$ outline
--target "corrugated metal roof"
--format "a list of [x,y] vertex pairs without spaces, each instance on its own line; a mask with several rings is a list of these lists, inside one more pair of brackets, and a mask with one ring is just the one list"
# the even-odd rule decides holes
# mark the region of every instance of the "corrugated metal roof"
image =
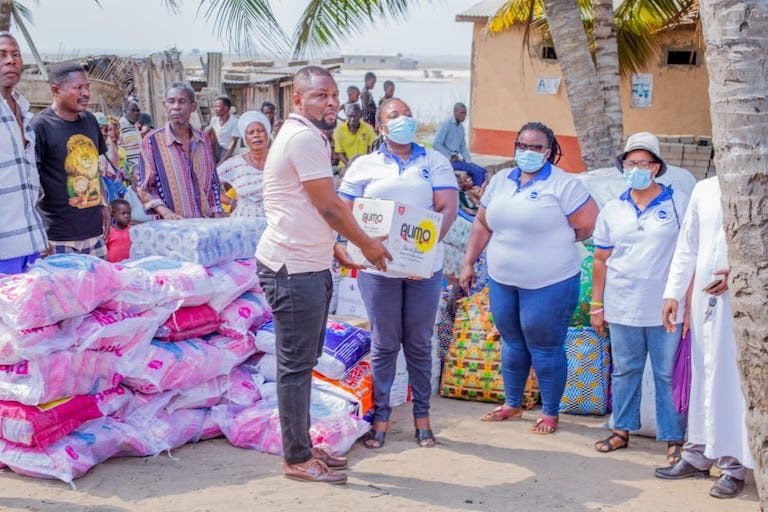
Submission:
[[456,17],[456,21],[466,21],[471,22],[480,21],[484,21],[495,14],[504,4],[506,0],[483,0],[466,11],[459,13]]

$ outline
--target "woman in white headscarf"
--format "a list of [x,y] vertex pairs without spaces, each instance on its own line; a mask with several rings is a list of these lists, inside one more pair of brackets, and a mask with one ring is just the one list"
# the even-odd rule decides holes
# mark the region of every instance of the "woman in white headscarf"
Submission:
[[245,153],[233,157],[218,165],[217,170],[220,181],[227,183],[236,191],[237,201],[233,208],[231,216],[238,217],[264,217],[262,175],[269,148],[269,138],[271,131],[271,125],[267,117],[260,112],[248,111],[241,115],[238,121],[238,130],[248,149]]

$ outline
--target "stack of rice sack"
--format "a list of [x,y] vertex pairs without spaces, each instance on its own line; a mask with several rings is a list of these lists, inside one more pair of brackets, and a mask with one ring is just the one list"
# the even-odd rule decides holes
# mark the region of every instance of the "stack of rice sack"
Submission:
[[221,429],[213,422],[209,407],[223,402],[250,405],[259,399],[257,377],[237,368],[255,352],[254,337],[247,330],[271,315],[258,285],[254,260],[229,261],[206,268],[198,264],[157,257],[132,260],[119,267],[88,256],[52,256],[36,264],[29,273],[0,279],[0,346],[0,461],[18,473],[70,482],[109,457],[153,455],[198,440],[221,435]]
[[611,361],[610,356],[610,343],[608,337],[599,337],[590,324],[590,306],[592,291],[592,274],[594,246],[590,244],[579,244],[582,256],[580,293],[578,303],[567,332],[565,343],[568,363],[568,370],[566,384],[559,412],[583,415],[605,415],[609,410],[610,405],[609,394]]

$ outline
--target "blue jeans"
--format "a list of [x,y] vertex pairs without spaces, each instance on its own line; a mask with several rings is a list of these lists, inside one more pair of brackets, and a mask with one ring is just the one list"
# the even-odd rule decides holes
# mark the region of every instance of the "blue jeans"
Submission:
[[442,271],[438,271],[431,278],[418,280],[401,278],[393,278],[362,272],[358,274],[359,289],[371,324],[371,364],[375,412],[374,421],[387,422],[391,414],[390,391],[395,378],[397,357],[402,345],[406,361],[413,402],[413,415],[416,419],[428,417],[430,406],[432,363],[432,347],[431,342],[442,283]]
[[567,363],[565,349],[565,339],[569,322],[578,301],[580,273],[572,277],[555,284],[534,290],[505,285],[489,279],[490,304],[496,326],[502,337],[502,370],[506,406],[518,408],[522,407],[522,396],[532,363],[538,378],[542,400],[542,411],[544,415],[557,416],[567,377]]
[[640,414],[642,379],[647,356],[649,353],[654,377],[656,400],[657,439],[661,441],[683,441],[685,437],[685,417],[678,414],[675,410],[672,387],[672,374],[676,351],[681,335],[682,324],[678,324],[674,333],[668,333],[662,325],[650,327],[636,327],[610,323],[609,325],[613,363],[612,383],[614,426],[616,430],[632,431],[641,428]]

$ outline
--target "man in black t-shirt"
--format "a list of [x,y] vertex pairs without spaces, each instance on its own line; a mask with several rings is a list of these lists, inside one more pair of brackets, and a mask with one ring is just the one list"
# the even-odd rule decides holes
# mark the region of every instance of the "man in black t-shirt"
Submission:
[[43,216],[48,236],[51,253],[72,253],[89,254],[102,258],[106,257],[106,238],[111,218],[103,196],[102,178],[98,165],[99,155],[106,153],[106,145],[94,115],[87,111],[90,95],[88,79],[83,67],[75,63],[62,63],[53,67],[48,75],[53,98],[53,104],[34,117],[31,123],[36,135],[36,156],[43,194],[38,206]]

